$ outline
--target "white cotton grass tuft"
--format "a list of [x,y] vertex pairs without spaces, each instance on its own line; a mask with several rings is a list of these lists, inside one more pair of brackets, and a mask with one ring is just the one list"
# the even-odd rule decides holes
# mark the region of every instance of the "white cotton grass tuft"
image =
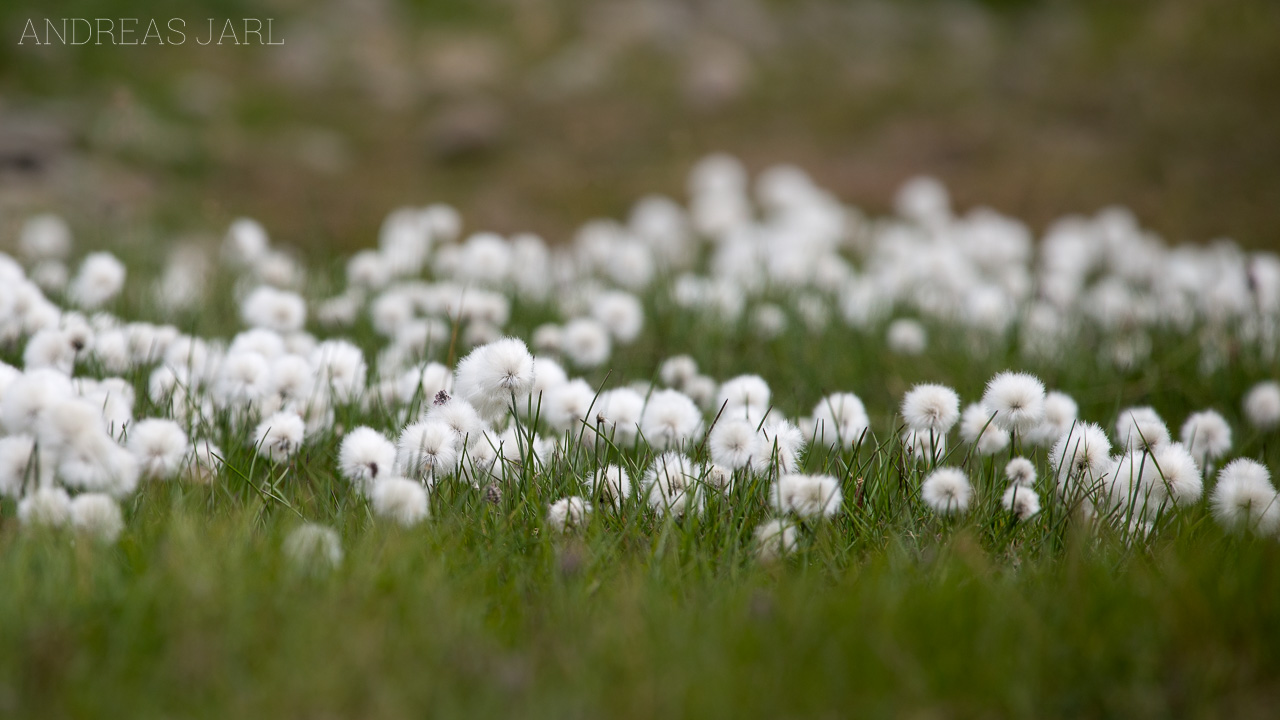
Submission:
[[886,333],[887,344],[891,352],[901,355],[916,356],[923,354],[928,346],[928,340],[927,333],[924,327],[919,321],[909,318],[900,318],[892,321],[888,326]]
[[1010,433],[993,422],[994,412],[981,403],[972,403],[966,407],[961,417],[960,428],[961,437],[967,442],[973,444],[980,455],[992,455],[1005,449],[1010,444]]
[[297,527],[288,534],[282,544],[283,554],[296,569],[308,572],[322,572],[338,568],[341,564],[344,556],[340,537],[335,529],[316,523],[309,522]]
[[722,419],[712,429],[708,437],[708,446],[713,462],[733,470],[737,470],[748,467],[763,454],[772,450],[764,446],[762,434],[757,431],[755,423],[746,420],[732,419]]
[[338,464],[340,473],[362,493],[375,481],[393,474],[397,451],[396,446],[381,433],[367,426],[362,426],[349,431],[344,437],[339,447]]
[[1019,456],[1011,459],[1005,466],[1005,475],[1011,484],[1029,488],[1033,486],[1037,478],[1037,472],[1034,464],[1027,458]]
[[1154,448],[1170,442],[1171,436],[1167,427],[1160,415],[1150,406],[1127,408],[1121,411],[1116,423],[1116,439],[1120,448],[1127,450]]
[[426,490],[419,482],[401,477],[388,477],[376,481],[368,494],[374,513],[380,517],[387,518],[405,527],[410,527],[417,524],[428,516],[428,498]]
[[662,515],[669,515],[677,517],[698,513],[702,510],[703,495],[700,491],[697,473],[688,457],[678,452],[666,452],[656,458],[645,473],[642,484],[646,491],[648,504]]
[[644,438],[655,450],[662,451],[679,447],[701,433],[703,425],[702,415],[694,401],[678,390],[667,389],[657,391],[652,393],[643,411],[640,421],[640,429]]
[[792,513],[801,518],[812,519],[835,516],[840,511],[842,500],[839,482],[835,477],[828,475],[810,475],[791,473],[781,475],[772,487],[771,498],[771,506],[779,512]]
[[763,523],[756,528],[755,533],[757,557],[762,561],[767,562],[775,561],[793,553],[798,546],[797,531],[795,524],[785,519],[775,518]]
[[249,327],[270,329],[282,333],[296,332],[302,329],[306,320],[306,302],[299,294],[263,285],[250,292],[241,303],[241,318]]
[[22,498],[18,504],[18,519],[23,526],[51,527],[59,527],[67,525],[71,520],[71,499],[66,491],[58,487],[41,487]]
[[758,375],[749,374],[735,377],[720,385],[715,407],[719,412],[722,407],[721,416],[730,418],[746,416],[744,411],[762,414],[769,409],[771,391],[766,381]]
[[592,505],[581,497],[571,496],[555,501],[549,505],[546,516],[547,525],[555,531],[562,534],[582,529],[586,525],[592,510]]
[[1064,497],[1070,497],[1082,490],[1088,492],[1095,488],[1105,477],[1110,462],[1111,443],[1102,428],[1093,423],[1077,423],[1074,427],[1057,440],[1051,451],[1049,461],[1051,470],[1055,476],[1059,493]]
[[1280,426],[1280,382],[1272,381],[1263,381],[1253,386],[1248,392],[1243,401],[1243,408],[1244,414],[1250,424],[1260,431],[1268,432]]
[[903,398],[901,411],[908,429],[922,435],[932,435],[940,438],[945,436],[958,421],[960,417],[959,396],[953,389],[940,384],[917,384]]
[[630,497],[632,492],[632,483],[626,470],[620,466],[610,464],[596,470],[590,479],[590,484],[593,496],[604,500],[615,507],[619,507],[625,499]]
[[117,502],[108,495],[99,493],[86,493],[75,496],[69,503],[70,523],[78,533],[106,544],[115,543],[124,530],[123,515]]
[[269,416],[260,422],[254,433],[252,441],[258,454],[274,462],[285,462],[301,448],[305,436],[306,426],[305,421],[297,413],[290,411],[280,411]]
[[1270,479],[1270,474],[1265,466],[1251,459],[1237,458],[1226,465],[1219,471],[1210,502],[1213,515],[1224,528],[1235,530],[1252,530],[1262,535],[1273,535],[1280,527],[1280,501]]
[[1078,406],[1074,399],[1068,395],[1059,391],[1051,391],[1046,394],[1044,405],[1044,415],[1040,424],[1026,435],[1027,441],[1038,446],[1051,446],[1056,440],[1069,431],[1078,418]]
[[1206,410],[1201,412],[1194,413],[1187,418],[1180,431],[1180,439],[1190,452],[1203,466],[1224,457],[1232,448],[1232,434],[1231,427],[1223,416],[1214,410]]
[[598,367],[606,362],[612,354],[612,342],[608,331],[603,324],[592,318],[577,318],[568,322],[563,328],[561,342],[561,351],[573,366],[586,369]]
[[699,374],[699,369],[696,361],[690,355],[676,355],[665,360],[659,367],[659,378],[664,385],[674,388],[679,389],[684,387]]
[[84,258],[76,275],[68,288],[68,297],[79,307],[87,309],[97,309],[118,295],[125,285],[126,268],[116,257],[107,252],[94,252]]
[[19,434],[0,438],[0,497],[22,498],[24,487],[36,487],[47,486],[52,483],[55,463],[49,448],[38,448],[34,436]]
[[137,460],[140,472],[146,478],[165,480],[173,478],[185,467],[190,449],[187,435],[177,423],[171,420],[152,418],[139,421],[129,426],[127,433],[127,447]]
[[812,416],[814,442],[828,447],[839,445],[845,448],[851,448],[860,442],[869,428],[869,420],[863,403],[859,397],[852,393],[836,393],[826,397],[815,406]]
[[1027,373],[1006,371],[998,374],[988,383],[982,399],[982,405],[993,413],[993,423],[999,428],[1022,435],[1032,430],[1042,422],[1044,415],[1045,389],[1043,383],[1036,377]]
[[931,472],[924,480],[921,486],[921,496],[925,503],[937,514],[946,516],[965,513],[969,507],[973,492],[969,479],[962,469],[950,467],[940,467]]
[[1039,495],[1029,486],[1013,483],[1007,489],[1002,496],[1001,501],[1003,508],[1014,515],[1018,520],[1023,521],[1027,520],[1040,512],[1041,506]]
[[529,352],[523,341],[515,338],[504,338],[476,348],[460,361],[456,369],[454,385],[455,395],[473,406],[483,419],[492,422],[505,414],[512,405],[513,398],[517,405],[533,388],[536,376],[533,356]]
[[409,425],[402,432],[397,442],[395,466],[397,472],[406,477],[417,479],[429,485],[439,478],[453,474],[458,465],[460,442],[455,432],[445,423],[434,420],[424,420]]

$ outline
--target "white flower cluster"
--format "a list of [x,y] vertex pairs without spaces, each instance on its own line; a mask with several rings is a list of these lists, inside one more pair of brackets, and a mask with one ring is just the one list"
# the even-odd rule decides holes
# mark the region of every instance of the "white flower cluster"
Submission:
[[[638,201],[626,222],[592,221],[567,246],[552,247],[534,235],[461,234],[461,219],[446,205],[396,210],[385,221],[375,247],[351,255],[342,292],[308,298],[306,271],[253,220],[235,221],[225,238],[223,263],[236,277],[237,313],[245,329],[228,340],[186,334],[175,326],[128,321],[110,312],[125,286],[126,266],[106,252],[91,253],[70,275],[71,232],[56,216],[32,217],[19,238],[21,261],[0,253],[0,342],[21,348],[22,369],[0,364],[0,493],[17,499],[24,524],[73,526],[110,540],[124,527],[118,501],[137,491],[140,481],[215,480],[225,459],[218,443],[251,449],[266,466],[290,464],[324,438],[340,438],[335,466],[378,516],[409,527],[425,519],[436,483],[451,479],[499,493],[517,478],[569,466],[566,457],[593,461],[577,493],[549,505],[545,522],[559,532],[582,531],[599,508],[621,509],[632,498],[658,517],[703,514],[713,496],[731,497],[742,482],[766,485],[773,517],[755,533],[761,556],[778,558],[796,548],[800,532],[843,513],[849,480],[804,470],[810,448],[879,453],[866,405],[851,391],[786,402],[815,402],[807,417],[784,417],[765,378],[751,373],[718,382],[687,355],[672,355],[654,370],[658,383],[617,379],[603,389],[569,373],[602,369],[642,336],[653,312],[678,313],[775,337],[790,330],[822,333],[837,323],[863,331],[882,330],[892,353],[919,354],[929,349],[928,323],[956,328],[976,353],[1016,333],[1019,351],[1041,363],[1074,353],[1084,337],[1101,349],[1106,362],[1129,368],[1149,360],[1154,334],[1170,330],[1196,339],[1205,372],[1224,366],[1222,338],[1270,363],[1280,342],[1280,258],[1223,244],[1169,248],[1120,209],[1061,220],[1036,244],[1025,225],[987,209],[953,215],[945,188],[933,180],[913,180],[899,192],[896,217],[871,222],[789,166],[766,170],[753,185],[737,160],[715,155],[694,167],[688,208],[658,196]],[[1120,411],[1113,436],[1079,417],[1076,401],[1025,372],[1004,372],[968,404],[946,384],[919,384],[902,398],[899,450],[921,474],[918,497],[938,515],[963,515],[983,498],[958,457],[1009,452],[1002,506],[1020,520],[1031,520],[1047,502],[1147,525],[1202,498],[1205,479],[1233,450],[1232,429],[1221,413],[1208,409],[1187,417],[1176,442],[1155,409],[1139,406]],[[1239,458],[1223,466],[1212,495],[1213,512],[1225,525],[1275,532],[1280,514],[1265,466]],[[156,296],[184,308],[202,293],[191,252],[183,251],[154,283]],[[1260,434],[1280,427],[1280,384],[1266,380],[1243,397],[1242,413]],[[342,551],[336,534],[307,525],[290,539],[289,554],[338,564]],[[509,336],[513,307],[544,306],[556,318],[521,338]],[[368,326],[379,338],[374,358],[357,344],[355,328]],[[337,409],[357,413],[379,426],[340,427]],[[139,416],[132,378],[138,378],[154,417]],[[1037,493],[1036,448],[1043,449],[1045,494]],[[445,364],[457,346],[465,351],[454,368]]]

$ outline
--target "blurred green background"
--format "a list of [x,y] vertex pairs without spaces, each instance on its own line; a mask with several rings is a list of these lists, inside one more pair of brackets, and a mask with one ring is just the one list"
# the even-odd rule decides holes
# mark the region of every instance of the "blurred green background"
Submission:
[[[178,238],[220,233],[233,216],[257,216],[279,240],[319,253],[370,245],[382,218],[394,206],[444,200],[460,206],[471,229],[532,230],[558,241],[591,216],[619,216],[643,193],[683,195],[684,177],[694,159],[714,150],[738,154],[753,171],[781,161],[800,165],[844,199],[874,212],[886,210],[896,186],[912,175],[929,172],[946,180],[961,208],[983,203],[1041,226],[1059,215],[1123,203],[1172,242],[1230,236],[1250,247],[1280,246],[1280,4],[1271,0],[1023,1],[639,0],[305,0],[83,1],[6,0],[0,8],[0,229],[7,247],[22,216],[40,209],[67,214],[84,245],[133,237]],[[185,19],[193,30],[211,18],[271,18],[280,46],[100,46],[18,46],[25,21],[49,17]]]

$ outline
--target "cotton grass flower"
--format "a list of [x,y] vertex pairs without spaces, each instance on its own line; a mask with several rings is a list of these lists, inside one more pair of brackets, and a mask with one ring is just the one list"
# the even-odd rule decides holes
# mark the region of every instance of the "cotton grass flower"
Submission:
[[690,398],[679,391],[667,389],[654,392],[650,397],[641,417],[640,426],[642,435],[655,449],[661,451],[677,447],[700,433],[703,425],[701,412]]
[[1069,431],[1078,418],[1078,406],[1074,399],[1068,395],[1059,391],[1051,391],[1046,394],[1044,405],[1044,415],[1040,424],[1034,429],[1026,434],[1027,441],[1033,444],[1041,446],[1050,446],[1059,438]]
[[647,503],[661,514],[679,517],[700,512],[702,508],[703,496],[699,490],[697,476],[692,463],[687,456],[677,452],[667,452],[657,457],[646,471],[642,483],[647,493]]
[[399,474],[421,480],[429,485],[437,479],[451,474],[456,470],[458,462],[459,440],[457,434],[446,424],[433,420],[424,420],[407,426],[402,432],[397,443],[395,467]]
[[772,487],[771,506],[780,512],[791,513],[805,519],[811,519],[835,516],[840,510],[842,498],[838,480],[831,475],[806,475],[793,473],[781,475]]
[[1129,450],[1158,447],[1169,442],[1171,438],[1169,431],[1160,415],[1152,407],[1131,407],[1121,411],[1116,424],[1116,438],[1121,448]]
[[114,499],[107,495],[98,493],[83,493],[70,500],[69,507],[70,523],[77,532],[105,544],[111,544],[117,541],[125,528],[121,509]]
[[955,391],[948,387],[936,384],[918,384],[903,397],[901,410],[908,429],[922,435],[933,435],[940,438],[946,435],[960,418],[959,397]]
[[367,426],[360,426],[347,433],[340,444],[338,460],[339,470],[343,476],[362,492],[371,484],[380,478],[389,476],[393,473],[397,452],[396,446],[381,433]]
[[763,414],[769,407],[771,392],[767,383],[761,376],[748,374],[735,377],[721,384],[716,404],[717,408],[723,408],[722,415],[726,417],[742,417],[741,409]]
[[712,429],[708,437],[708,445],[712,461],[733,471],[747,467],[766,450],[763,446],[761,434],[757,432],[755,424],[744,420],[721,420]]
[[71,499],[66,491],[57,487],[42,487],[22,498],[18,504],[18,519],[23,526],[49,527],[58,527],[67,525],[71,520]]
[[241,303],[241,319],[250,327],[268,329],[283,333],[299,331],[304,326],[306,318],[306,304],[304,299],[296,293],[277,289],[268,285],[263,285],[250,292]]
[[126,268],[115,256],[106,252],[96,252],[86,256],[68,289],[68,296],[78,306],[87,309],[97,309],[118,295],[124,286],[126,275]]
[[901,355],[916,356],[923,354],[927,348],[928,344],[927,332],[922,324],[916,320],[907,318],[901,318],[893,321],[889,324],[886,333],[886,341],[891,352]]
[[1188,417],[1181,429],[1180,436],[1182,442],[1193,456],[1202,464],[1206,465],[1223,457],[1230,451],[1232,444],[1232,432],[1229,424],[1218,412],[1210,410],[1194,413]]
[[774,518],[763,523],[756,528],[755,533],[757,557],[764,562],[773,562],[794,552],[798,546],[797,531],[794,523],[778,518]]
[[177,423],[170,420],[152,418],[139,421],[128,428],[127,448],[137,459],[140,472],[144,477],[160,480],[170,479],[178,475],[185,465],[190,448],[187,435]]
[[1095,423],[1078,423],[1055,443],[1051,451],[1049,461],[1057,480],[1059,492],[1065,497],[1069,497],[1081,489],[1089,490],[1104,478],[1110,463],[1111,444],[1104,431]]
[[971,403],[962,413],[960,425],[960,434],[965,441],[973,444],[980,455],[992,455],[1005,449],[1010,444],[1010,435],[1008,431],[996,425],[993,419],[994,412],[981,403]]
[[518,402],[530,393],[535,381],[534,361],[523,341],[515,338],[505,338],[472,350],[457,366],[454,383],[455,395],[471,404],[484,419],[491,422],[502,416],[514,400]]
[[338,568],[341,564],[344,556],[340,537],[334,529],[320,524],[308,522],[292,530],[285,539],[282,545],[283,554],[295,568],[308,572],[322,572]]
[[993,412],[992,422],[1001,429],[1020,434],[1024,434],[1032,430],[1042,422],[1044,415],[1045,387],[1038,378],[1026,373],[1005,371],[995,376],[988,384],[982,399],[982,405]]
[[1003,508],[1014,515],[1019,521],[1025,521],[1039,513],[1041,509],[1040,499],[1035,490],[1028,486],[1013,482],[1002,495],[1001,502]]
[[1029,488],[1033,486],[1037,478],[1037,473],[1034,464],[1028,459],[1024,457],[1014,457],[1005,465],[1005,475],[1011,484]]
[[583,528],[586,524],[592,511],[592,505],[581,497],[571,496],[555,501],[549,505],[546,516],[547,525],[556,532],[562,534]]
[[631,496],[632,488],[631,480],[626,470],[616,465],[611,464],[598,469],[591,477],[590,484],[593,496],[601,498],[617,508],[625,499]]
[[380,517],[385,517],[405,527],[410,527],[417,524],[428,516],[428,499],[426,489],[416,481],[400,477],[388,477],[376,481],[370,490],[369,497],[374,513]]
[[273,414],[261,421],[253,435],[253,444],[258,454],[274,462],[285,462],[301,448],[306,430],[305,422],[297,413],[290,411],[281,411]]
[[612,343],[608,332],[603,324],[592,318],[577,318],[564,325],[562,339],[562,353],[577,368],[594,368],[606,363],[612,352]]
[[853,393],[836,393],[826,397],[815,406],[812,413],[813,431],[813,440],[821,445],[832,446],[839,445],[850,449],[861,440],[864,434],[869,428],[869,419],[861,399]]
[[1280,382],[1272,381],[1264,381],[1253,386],[1246,395],[1243,402],[1243,411],[1250,424],[1260,431],[1267,432],[1276,429],[1280,424]]
[[943,516],[965,513],[968,509],[973,492],[972,486],[963,470],[950,467],[941,467],[930,473],[923,482],[921,488],[921,495],[926,504],[936,513]]
[[1280,527],[1280,501],[1270,480],[1270,474],[1266,467],[1256,461],[1240,457],[1226,465],[1218,472],[1217,483],[1209,501],[1215,518],[1226,528],[1234,530],[1251,529],[1261,535],[1273,535]]

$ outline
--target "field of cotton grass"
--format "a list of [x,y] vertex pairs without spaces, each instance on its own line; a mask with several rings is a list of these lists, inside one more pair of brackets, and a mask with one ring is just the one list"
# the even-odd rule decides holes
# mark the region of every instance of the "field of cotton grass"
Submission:
[[483,232],[445,204],[391,211],[370,247],[344,259],[300,258],[250,218],[233,223],[221,248],[181,246],[167,255],[126,243],[88,248],[57,215],[31,216],[0,263],[0,424],[0,714],[5,717],[160,716],[260,717],[557,716],[1270,716],[1280,698],[1279,503],[1272,476],[1280,464],[1280,257],[1229,243],[1171,247],[1121,207],[1062,219],[1041,231],[985,208],[954,208],[942,184],[923,177],[901,187],[892,216],[871,217],[787,165],[751,177],[733,157],[710,156],[691,170],[687,198],[642,197],[626,218],[587,221],[568,244]]

